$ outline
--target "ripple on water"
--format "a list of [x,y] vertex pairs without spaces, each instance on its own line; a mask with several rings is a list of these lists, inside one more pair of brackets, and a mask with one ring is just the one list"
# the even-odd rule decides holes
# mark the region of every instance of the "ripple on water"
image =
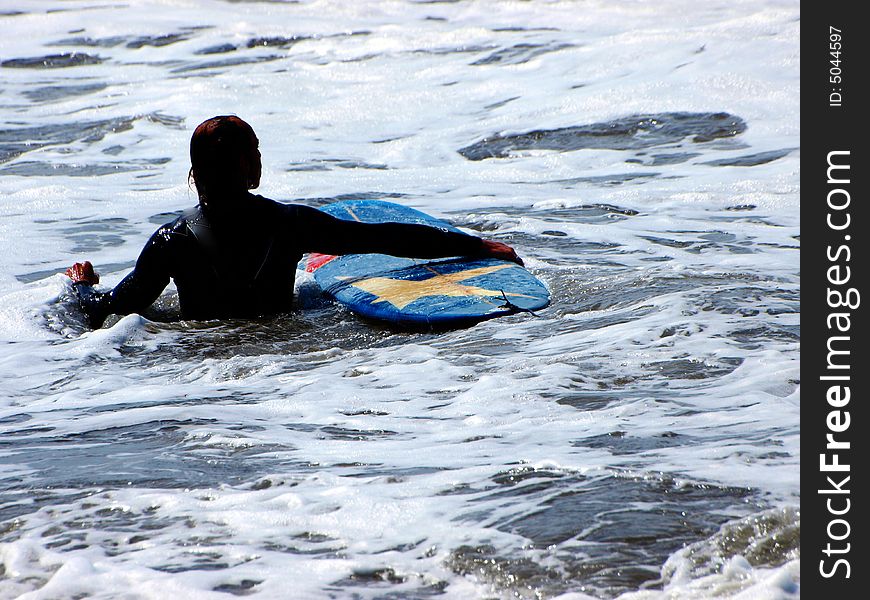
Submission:
[[139,235],[139,230],[129,224],[129,220],[123,217],[95,218],[73,218],[64,223],[53,220],[35,220],[36,223],[51,231],[57,231],[73,244],[71,252],[78,254],[90,254],[95,253],[104,248],[122,245],[130,238],[134,238]]
[[171,45],[191,38],[193,32],[176,32],[176,33],[148,36],[112,36],[100,38],[82,37],[66,38],[52,43],[53,46],[77,46],[88,47],[111,48],[122,45],[129,49],[140,49],[146,47],[162,47]]
[[785,157],[792,153],[797,148],[787,148],[785,149],[775,150],[737,157],[718,159],[704,162],[700,164],[716,166],[732,166],[747,167],[756,166],[772,162]]
[[8,68],[27,69],[57,69],[100,64],[106,60],[102,57],[85,53],[71,52],[23,58],[8,59],[0,62],[0,67]]
[[292,163],[285,169],[290,172],[319,171],[329,171],[334,168],[353,169],[388,170],[388,166],[384,164],[375,164],[366,162],[360,159],[315,159],[304,162]]
[[237,46],[229,43],[223,43],[205,47],[193,53],[199,55],[224,54],[237,50]]
[[565,43],[539,44],[527,43],[521,43],[506,48],[500,49],[492,53],[487,56],[470,63],[473,66],[496,65],[517,65],[526,63],[545,54],[575,47],[575,44]]
[[28,89],[21,92],[25,97],[34,102],[53,102],[70,98],[99,92],[107,88],[107,84],[103,83],[91,83],[87,84],[57,85],[43,86]]
[[[1,501],[0,522],[31,513],[39,506],[59,503],[69,495],[64,490],[85,490],[121,488],[132,485],[153,489],[214,488],[226,484],[238,484],[267,475],[280,465],[282,469],[292,466],[304,471],[307,467],[285,457],[289,447],[277,444],[220,443],[198,434],[191,439],[189,432],[215,424],[213,419],[165,419],[59,435],[27,429],[7,431],[9,438],[0,444],[5,453],[0,459],[0,465],[13,465],[39,474],[38,483],[28,474],[21,475],[17,484],[6,485],[0,494]],[[201,398],[173,402],[173,406],[208,404],[218,406],[223,401],[218,398]],[[235,406],[238,399],[231,397],[222,400]],[[126,404],[123,410],[136,410]]]
[[289,37],[277,36],[271,37],[257,37],[249,39],[245,46],[248,48],[257,48],[261,47],[280,48],[284,49],[289,48],[301,41],[313,39],[309,36],[293,36]]
[[746,124],[742,118],[726,113],[698,113],[676,112],[647,115],[636,115],[605,122],[550,130],[537,130],[525,133],[491,136],[461,149],[458,152],[470,161],[510,157],[515,151],[534,150],[572,151],[584,149],[639,150],[679,142],[688,138],[697,144],[723,138],[731,138],[746,131]]
[[[0,129],[0,163],[8,162],[26,153],[53,146],[63,147],[78,142],[93,144],[101,141],[108,136],[132,130],[136,122],[142,120],[173,128],[181,127],[184,122],[183,118],[156,113],[127,117],[121,117],[92,121],[75,121],[37,126],[6,128]],[[64,166],[40,161],[27,161],[34,165],[40,165],[47,175],[55,173],[51,168],[64,168]],[[169,160],[164,158],[139,159],[140,164],[161,164]],[[114,165],[94,165],[94,168],[104,167],[115,173]],[[5,167],[5,171],[13,167]]]
[[[491,545],[462,546],[452,551],[448,564],[456,573],[475,577],[504,590],[525,590],[529,597],[548,595],[589,587],[610,596],[636,589],[659,578],[659,566],[683,546],[714,533],[737,512],[746,513],[753,509],[753,490],[702,484],[680,484],[671,476],[639,477],[618,474],[599,477],[528,467],[519,467],[494,476],[490,490],[474,499],[473,503],[497,505],[502,513],[512,497],[521,514],[497,517],[493,524],[498,530],[520,535],[532,543],[523,550],[502,551]],[[547,549],[557,560],[549,565],[535,559],[535,550]],[[471,513],[486,519],[489,511]]]
[[697,579],[722,572],[730,560],[738,558],[755,567],[778,567],[789,561],[800,558],[800,507],[786,506],[756,513],[734,521],[727,522],[712,536],[688,545],[670,558],[665,564],[662,573],[664,583]]
[[54,176],[77,177],[97,177],[115,174],[146,170],[151,170],[154,166],[165,164],[172,159],[164,156],[164,158],[139,160],[128,162],[119,162],[88,164],[70,164],[42,161],[22,161],[0,169],[4,175],[15,175],[25,177],[50,177]]
[[281,55],[267,55],[265,56],[235,56],[223,59],[183,65],[172,69],[172,73],[180,76],[185,74],[216,69],[220,69],[242,65],[247,65],[275,61],[285,57]]

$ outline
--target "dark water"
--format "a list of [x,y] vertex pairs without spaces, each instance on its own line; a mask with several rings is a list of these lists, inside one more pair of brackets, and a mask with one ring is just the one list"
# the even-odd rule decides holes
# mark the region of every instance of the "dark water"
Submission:
[[[735,137],[745,131],[747,126],[741,117],[725,113],[683,113],[677,112],[648,115],[637,115],[611,121],[550,130],[536,130],[519,134],[491,136],[459,150],[460,154],[470,160],[483,160],[491,158],[505,158],[518,151],[534,150],[576,151],[582,149],[605,149],[629,151],[637,151],[674,144],[686,140],[699,144]],[[678,156],[688,157],[688,155],[670,155],[676,163]]]

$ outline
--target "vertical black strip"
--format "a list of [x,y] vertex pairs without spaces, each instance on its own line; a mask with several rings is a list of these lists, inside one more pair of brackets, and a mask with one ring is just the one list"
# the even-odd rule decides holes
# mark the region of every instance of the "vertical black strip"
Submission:
[[867,595],[864,575],[869,539],[866,525],[867,491],[870,480],[870,428],[866,379],[870,376],[867,360],[866,293],[868,204],[867,182],[870,177],[867,148],[868,116],[867,72],[870,61],[870,32],[860,3],[846,2],[802,3],[801,58],[801,303],[802,307],[801,402],[801,596],[807,598],[858,598]]

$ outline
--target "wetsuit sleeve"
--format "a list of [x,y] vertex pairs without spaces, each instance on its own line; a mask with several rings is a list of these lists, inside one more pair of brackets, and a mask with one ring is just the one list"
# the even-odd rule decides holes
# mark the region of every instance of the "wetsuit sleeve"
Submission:
[[455,256],[479,256],[483,249],[483,240],[474,236],[419,224],[389,223],[368,224],[339,219],[311,207],[295,205],[294,227],[302,251],[336,255],[360,253],[378,253],[411,258],[433,258]]
[[86,313],[92,327],[99,328],[109,314],[127,315],[133,313],[141,313],[153,303],[168,284],[170,277],[168,254],[168,246],[171,234],[164,226],[151,237],[139,256],[134,270],[129,274],[110,292],[101,292],[94,290],[92,286],[81,283],[74,284],[81,308]]

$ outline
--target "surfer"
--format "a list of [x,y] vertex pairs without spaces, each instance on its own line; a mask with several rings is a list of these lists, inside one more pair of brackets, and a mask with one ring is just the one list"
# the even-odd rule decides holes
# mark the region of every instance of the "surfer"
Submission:
[[190,173],[200,204],[158,229],[147,242],[131,272],[109,292],[97,291],[92,287],[100,281],[90,262],[76,263],[67,270],[81,306],[93,328],[101,326],[107,315],[141,313],[157,299],[172,278],[176,284],[183,319],[249,318],[286,312],[291,309],[296,265],[306,252],[334,255],[375,253],[414,258],[432,258],[456,256],[492,257],[523,264],[510,245],[423,225],[392,223],[368,224],[338,219],[312,207],[296,204],[283,204],[249,192],[260,184],[262,166],[258,139],[250,125],[235,116],[218,116],[201,123],[192,134],[190,149],[191,166]]

